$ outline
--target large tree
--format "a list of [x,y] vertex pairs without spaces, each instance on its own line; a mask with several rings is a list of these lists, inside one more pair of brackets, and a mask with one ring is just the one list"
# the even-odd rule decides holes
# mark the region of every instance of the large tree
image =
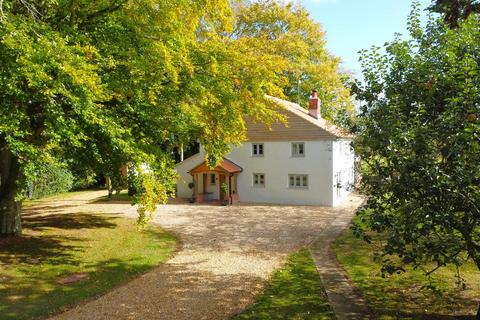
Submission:
[[[274,106],[265,98],[265,94],[283,96],[292,68],[301,69],[304,60],[291,59],[300,53],[298,48],[309,48],[308,38],[295,39],[290,31],[300,20],[294,20],[274,38],[238,32],[243,24],[242,11],[236,6],[245,6],[245,1],[211,0],[0,0],[0,170],[0,235],[13,235],[21,232],[20,207],[24,176],[29,174],[32,166],[40,166],[46,162],[63,162],[78,172],[101,171],[115,178],[121,165],[128,163],[140,174],[139,201],[140,220],[174,189],[175,179],[171,154],[180,145],[200,140],[212,165],[234,145],[245,140],[244,115],[268,123],[281,119]],[[308,68],[312,69],[315,61],[332,60],[321,48],[324,40],[319,40],[314,53],[309,53]],[[303,10],[304,24],[315,34],[322,35]],[[279,6],[282,12],[277,18],[296,11],[291,6]],[[149,164],[150,170],[142,170],[141,164]]]
[[480,270],[480,16],[472,14],[456,28],[452,29],[440,19],[431,15],[425,28],[420,25],[419,10],[416,6],[408,22],[409,40],[402,40],[399,36],[384,46],[384,53],[379,48],[364,52],[362,57],[365,82],[356,89],[359,98],[365,102],[360,117],[360,131],[355,142],[356,152],[360,156],[364,170],[360,186],[368,196],[367,206],[359,213],[363,224],[356,226],[358,233],[364,228],[384,234],[388,238],[383,247],[384,271],[393,272],[402,271],[405,264],[420,268],[431,267],[427,273],[447,265],[459,266],[467,261],[473,261]]
[[343,83],[350,78],[345,72],[340,71],[340,59],[329,53],[326,48],[325,33],[322,29],[320,24],[312,20],[308,11],[302,6],[292,3],[281,4],[274,0],[266,0],[264,1],[242,1],[235,6],[236,20],[232,37],[245,39],[269,53],[277,55],[284,60],[285,64],[280,72],[284,75],[286,82],[283,88],[284,95],[291,101],[306,105],[312,88],[317,89],[322,103],[321,113],[324,118],[333,121],[337,121],[337,115],[354,112],[350,92]]
[[439,13],[443,15],[444,21],[449,27],[453,29],[458,27],[460,22],[467,19],[471,13],[480,13],[480,1],[476,0],[434,0],[432,5],[429,8],[429,10]]
[[78,170],[90,169],[115,174],[120,165],[128,162],[133,164],[148,163],[155,174],[158,187],[153,189],[164,199],[173,186],[174,180],[170,151],[181,140],[201,140],[214,160],[227,150],[229,144],[241,141],[243,134],[242,114],[262,115],[262,121],[274,117],[273,108],[263,101],[263,96],[267,90],[275,92],[277,77],[272,64],[276,61],[261,61],[265,68],[257,68],[259,55],[241,54],[221,35],[231,30],[233,15],[227,0],[175,0],[165,1],[141,0],[64,1],[6,0],[0,2],[0,78],[0,235],[18,234],[21,230],[20,215],[21,189],[28,164],[57,160],[70,163]]

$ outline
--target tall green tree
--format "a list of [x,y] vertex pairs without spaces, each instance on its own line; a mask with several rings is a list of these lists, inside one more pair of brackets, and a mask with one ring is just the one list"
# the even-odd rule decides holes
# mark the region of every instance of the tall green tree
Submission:
[[[207,152],[209,161],[214,164],[235,145],[245,140],[244,115],[268,124],[281,119],[272,103],[265,99],[265,94],[283,96],[293,73],[305,69],[313,75],[316,61],[320,66],[325,60],[325,68],[335,68],[335,60],[322,49],[324,41],[318,28],[302,10],[287,6],[275,6],[269,0],[267,7],[281,11],[271,16],[271,26],[289,21],[287,27],[275,33],[275,37],[266,36],[264,31],[257,33],[246,31],[248,10],[257,10],[259,23],[265,18],[253,3],[244,9],[242,1],[213,0],[46,0],[1,0],[0,5],[0,174],[0,235],[14,235],[21,232],[20,207],[25,175],[32,171],[25,169],[48,162],[64,162],[77,172],[103,172],[113,177],[117,175],[121,166],[128,162],[141,176],[138,197],[140,220],[174,189],[175,177],[171,153],[178,146],[200,140]],[[308,37],[296,38],[307,31],[317,38],[312,45]],[[141,169],[140,164],[149,164],[150,171]]]
[[236,16],[235,26],[231,37],[242,39],[270,54],[278,56],[283,62],[283,67],[277,70],[284,76],[286,81],[283,87],[283,92],[287,99],[293,102],[298,102],[306,107],[312,88],[316,88],[322,103],[321,113],[324,118],[335,122],[337,114],[347,112],[353,112],[353,107],[350,92],[345,86],[345,82],[349,79],[349,75],[340,71],[340,59],[330,54],[326,48],[325,33],[322,29],[320,24],[314,21],[307,10],[298,4],[290,3],[283,4],[273,0],[266,0],[262,1],[240,1],[234,9]]
[[[258,56],[244,55],[227,42],[222,34],[231,30],[234,16],[227,0],[191,0],[147,1],[125,0],[79,1],[28,1],[5,0],[0,2],[0,139],[0,235],[13,235],[21,232],[20,205],[26,165],[50,160],[67,162],[79,170],[114,172],[124,163],[149,163],[156,181],[163,186],[149,189],[162,192],[162,200],[173,190],[175,179],[170,152],[182,140],[201,140],[214,161],[227,151],[229,144],[241,142],[243,134],[242,114],[256,115],[263,120],[276,119],[274,108],[264,101],[265,91],[275,91],[278,76],[266,61],[264,69],[256,68]],[[160,199],[154,196],[139,199]]]
[[444,22],[451,28],[458,28],[460,22],[467,19],[471,13],[480,13],[480,1],[476,0],[434,0],[433,4],[429,8],[429,10],[442,14],[444,18]]
[[378,48],[363,52],[362,58],[365,82],[356,89],[358,95],[365,103],[360,116],[360,131],[355,141],[356,152],[361,158],[364,170],[361,182],[362,189],[369,197],[365,207],[359,214],[365,226],[357,225],[355,230],[369,239],[364,229],[387,235],[382,254],[384,271],[392,273],[404,270],[404,264],[425,269],[427,274],[447,265],[459,266],[470,260],[480,269],[480,27],[480,17],[473,13],[455,29],[451,29],[440,19],[431,16],[425,28],[421,26],[418,5],[407,22],[411,40],[403,40],[398,37],[384,47],[384,53]]

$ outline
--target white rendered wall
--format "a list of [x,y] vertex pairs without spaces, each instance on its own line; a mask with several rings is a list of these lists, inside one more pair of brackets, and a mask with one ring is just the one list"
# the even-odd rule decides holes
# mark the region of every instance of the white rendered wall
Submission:
[[[333,196],[332,147],[333,141],[294,141],[305,143],[305,157],[291,157],[291,142],[264,142],[264,157],[252,157],[252,142],[247,142],[232,151],[227,157],[244,169],[238,176],[238,193],[242,202],[256,202],[301,205],[317,205],[334,206],[334,200]],[[307,174],[309,182],[308,189],[295,189],[289,188],[288,174]],[[253,187],[253,173],[265,173],[265,187]]]
[[353,149],[352,149],[350,140],[339,140],[333,142],[333,182],[334,186],[333,193],[333,204],[336,205],[343,201],[352,190],[353,192],[354,180],[354,163],[355,157]]
[[[176,170],[179,177],[177,183],[177,196],[180,198],[191,198],[193,193],[193,189],[190,189],[188,186],[189,183],[193,182],[193,178],[188,171],[201,164],[204,160],[205,154],[202,149],[200,152],[188,158],[181,162],[176,165]],[[200,188],[202,185],[200,180],[200,182]]]

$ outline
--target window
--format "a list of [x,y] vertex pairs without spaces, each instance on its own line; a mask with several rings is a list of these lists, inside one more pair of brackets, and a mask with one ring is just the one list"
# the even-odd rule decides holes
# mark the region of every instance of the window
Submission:
[[289,187],[292,188],[308,188],[308,175],[292,174],[290,174],[289,177]]
[[265,174],[261,173],[254,173],[253,176],[253,186],[256,187],[265,187]]
[[252,146],[252,156],[261,157],[264,155],[264,144],[262,143],[253,143]]
[[292,157],[304,157],[305,155],[305,146],[303,142],[294,142],[296,143],[292,143]]
[[216,185],[216,175],[214,174],[210,174],[210,184],[212,185]]

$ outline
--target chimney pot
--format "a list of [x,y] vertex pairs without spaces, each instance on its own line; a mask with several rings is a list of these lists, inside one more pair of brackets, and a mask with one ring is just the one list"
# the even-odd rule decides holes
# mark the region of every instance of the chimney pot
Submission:
[[309,115],[315,118],[315,119],[319,119],[321,117],[320,114],[320,100],[318,97],[317,89],[316,91],[314,88],[311,92],[311,95],[309,99]]

